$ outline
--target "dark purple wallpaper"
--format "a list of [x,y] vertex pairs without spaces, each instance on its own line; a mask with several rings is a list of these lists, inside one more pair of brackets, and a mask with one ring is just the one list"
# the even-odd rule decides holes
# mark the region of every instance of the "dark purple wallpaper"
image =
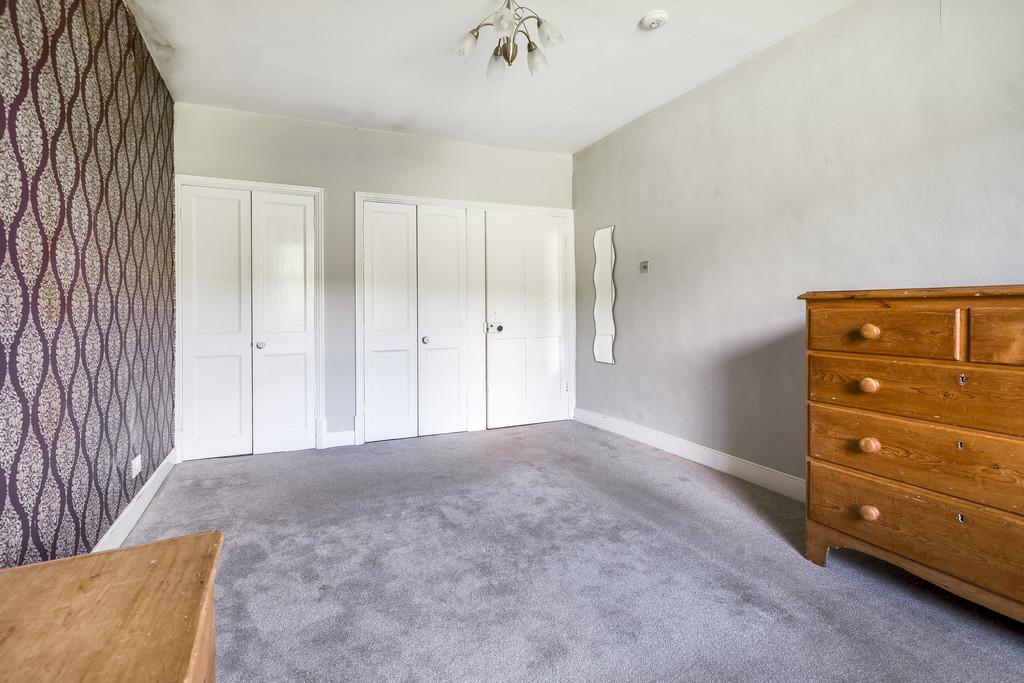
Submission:
[[[0,0],[0,228],[0,566],[26,563],[89,551],[173,446],[173,363],[174,323],[172,102],[129,13],[120,0]],[[129,462],[136,453],[143,457],[142,475],[132,479]]]

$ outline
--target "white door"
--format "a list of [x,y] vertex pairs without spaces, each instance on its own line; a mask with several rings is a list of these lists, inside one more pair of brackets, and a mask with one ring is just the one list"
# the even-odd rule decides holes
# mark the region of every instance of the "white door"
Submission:
[[182,257],[180,290],[182,355],[182,420],[185,457],[189,459],[252,453],[251,242],[251,217],[250,192],[183,185],[181,189],[181,223],[179,237]]
[[486,216],[487,304],[487,352],[488,428],[569,419],[569,396],[571,323],[568,294],[572,291],[568,281],[567,220],[561,217],[508,211],[488,211]]
[[316,446],[315,418],[316,385],[315,370],[315,210],[313,197],[256,191],[252,193],[252,298],[253,380],[252,453],[261,453],[308,449]]
[[467,334],[467,210],[438,207],[420,206],[418,212],[418,335],[420,340],[418,358],[418,393],[419,435],[467,431],[467,396],[469,365]]
[[363,209],[364,349],[364,439],[370,441],[410,437],[418,435],[417,402],[417,358],[419,342],[417,335],[417,238],[415,205],[365,202]]

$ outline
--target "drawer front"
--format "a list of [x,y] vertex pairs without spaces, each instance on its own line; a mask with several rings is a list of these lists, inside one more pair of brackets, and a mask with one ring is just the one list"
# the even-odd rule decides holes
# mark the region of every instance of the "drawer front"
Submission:
[[820,403],[840,405],[1024,437],[1024,370],[960,365],[810,354],[808,358],[809,399]]
[[876,477],[812,461],[809,465],[809,491],[808,514],[811,519],[870,543],[1015,600],[1024,600],[1024,518],[912,487],[904,486]]
[[810,456],[884,477],[1016,513],[1024,513],[1024,440],[996,436],[963,428],[949,427],[846,409],[813,405],[809,407]]
[[908,309],[817,307],[810,309],[808,343],[812,350],[852,352],[918,357],[945,360],[961,360],[961,320],[960,309]]
[[970,314],[971,325],[970,340],[970,359],[975,362],[1024,365],[1024,308],[972,308]]

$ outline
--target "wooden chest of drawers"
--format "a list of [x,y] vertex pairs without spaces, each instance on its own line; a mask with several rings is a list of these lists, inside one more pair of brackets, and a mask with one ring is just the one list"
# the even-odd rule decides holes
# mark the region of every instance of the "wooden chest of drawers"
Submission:
[[960,595],[1024,622],[1024,286],[808,293],[800,297],[807,302],[808,382],[808,424],[806,556],[824,567],[829,548],[852,548],[884,559]]

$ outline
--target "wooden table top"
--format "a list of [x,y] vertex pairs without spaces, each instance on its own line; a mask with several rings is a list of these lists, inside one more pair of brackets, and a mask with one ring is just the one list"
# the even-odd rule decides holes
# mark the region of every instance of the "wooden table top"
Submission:
[[66,680],[129,681],[183,681],[188,677],[203,613],[212,607],[213,584],[224,540],[219,530],[154,543],[2,570],[0,574],[0,681]]

